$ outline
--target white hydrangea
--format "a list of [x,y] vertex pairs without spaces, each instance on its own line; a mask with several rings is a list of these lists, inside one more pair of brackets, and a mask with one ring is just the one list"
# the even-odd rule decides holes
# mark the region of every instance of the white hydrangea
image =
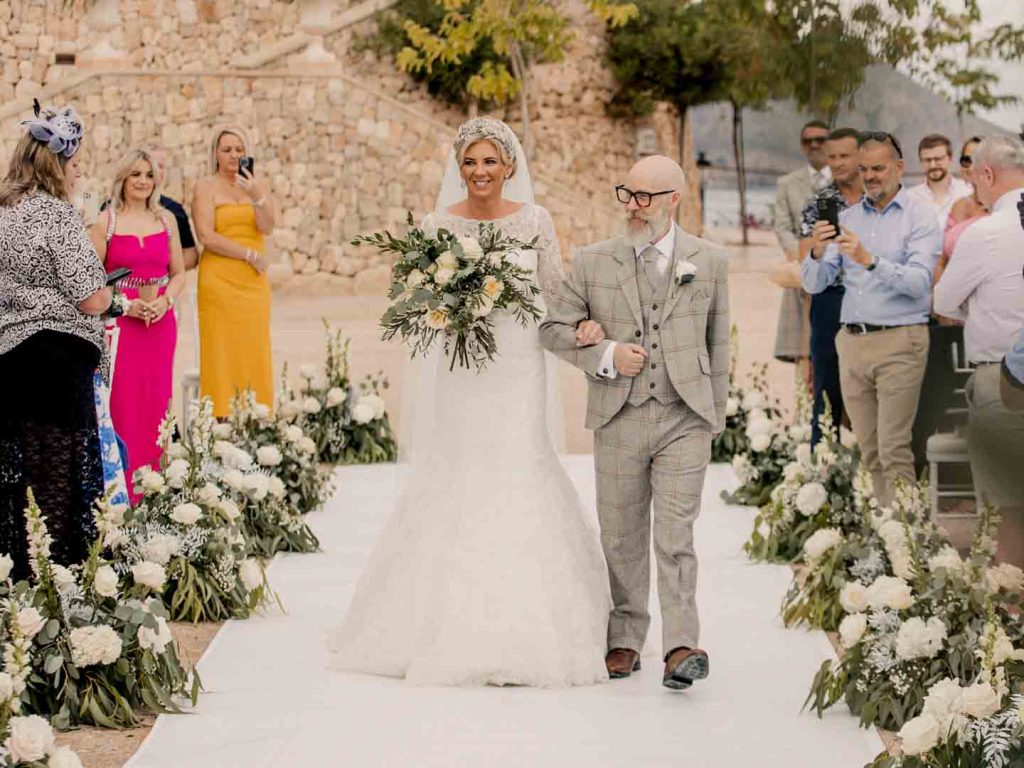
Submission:
[[303,429],[296,425],[288,425],[284,431],[284,436],[287,441],[291,443],[296,443],[304,437]]
[[174,459],[167,467],[165,471],[165,476],[168,484],[171,488],[178,489],[183,487],[188,476],[190,468],[189,462],[184,459]]
[[316,444],[314,440],[308,436],[304,436],[296,444],[299,451],[308,454],[315,454],[317,450]]
[[829,550],[838,545],[844,540],[841,531],[836,528],[824,528],[816,531],[806,540],[803,549],[808,564],[814,564],[824,556]]
[[1024,572],[1018,567],[1009,563],[1001,563],[986,569],[986,581],[988,588],[991,592],[997,592],[1001,589],[1011,592],[1020,592],[1024,584]]
[[21,632],[27,639],[32,639],[46,625],[46,620],[35,607],[28,606],[20,609],[17,614],[16,621]]
[[824,486],[817,482],[810,482],[803,485],[798,492],[796,498],[796,507],[799,512],[806,517],[811,517],[817,514],[828,500],[828,493]]
[[774,431],[774,427],[771,421],[765,417],[760,418],[753,418],[749,421],[745,431],[746,436],[750,440],[757,436],[762,435],[770,436]]
[[215,457],[219,458],[224,465],[230,469],[237,469],[243,471],[250,469],[253,463],[251,455],[247,452],[227,440],[219,440],[214,443],[213,452]]
[[166,580],[166,572],[162,565],[153,562],[143,561],[132,566],[131,569],[134,581],[139,584],[148,588],[154,592],[158,592],[162,591]]
[[934,684],[929,690],[924,701],[922,713],[931,715],[939,725],[940,734],[945,735],[949,734],[958,718],[962,715],[964,706],[963,693],[959,680],[954,678],[946,678]]
[[876,610],[887,608],[895,610],[903,610],[912,606],[916,602],[910,586],[903,578],[883,575],[876,578],[867,590],[867,598],[869,606]]
[[905,661],[921,658],[934,658],[942,648],[947,636],[947,629],[944,623],[936,617],[931,617],[926,621],[920,617],[912,617],[904,622],[898,631],[895,648],[897,657]]
[[105,625],[98,625],[75,628],[70,632],[70,641],[72,660],[76,667],[84,667],[96,665],[107,665],[116,662],[121,655],[122,643],[120,636],[112,627]]
[[277,466],[282,462],[283,458],[280,450],[275,445],[266,445],[257,449],[257,460],[260,466],[269,467]]
[[957,551],[954,547],[947,545],[929,559],[928,564],[929,570],[935,570],[941,568],[952,574],[962,574],[964,569],[964,563]]
[[866,611],[869,606],[867,587],[859,582],[853,581],[845,583],[840,592],[839,598],[842,608],[848,613],[857,613]]
[[263,403],[257,403],[252,407],[253,414],[258,420],[265,421],[271,416],[271,410],[269,406]]
[[112,597],[116,595],[119,581],[116,573],[110,565],[101,565],[96,571],[94,576],[93,587],[97,594],[103,597]]
[[175,505],[169,517],[174,521],[182,525],[191,526],[200,520],[202,516],[202,510],[200,506],[190,502]]
[[3,745],[7,750],[14,764],[35,762],[42,760],[55,749],[54,734],[51,725],[42,717],[37,715],[13,716],[8,724],[9,735]]
[[158,627],[156,631],[145,626],[140,626],[137,635],[139,646],[145,650],[152,650],[157,654],[162,654],[168,645],[172,642],[173,638],[169,625],[163,617],[155,617]]
[[178,554],[181,548],[181,542],[179,538],[171,534],[155,533],[146,540],[140,549],[140,553],[145,560],[156,563],[165,567],[172,557]]
[[797,461],[793,461],[788,463],[783,469],[783,477],[785,482],[791,484],[801,483],[804,477],[805,469],[804,465]]
[[212,432],[215,439],[219,441],[223,440],[225,441],[231,439],[233,432],[233,428],[230,423],[222,422],[214,425]]
[[842,644],[844,648],[848,649],[852,648],[858,644],[862,638],[867,628],[867,618],[865,613],[854,613],[844,617],[840,624],[838,629]]

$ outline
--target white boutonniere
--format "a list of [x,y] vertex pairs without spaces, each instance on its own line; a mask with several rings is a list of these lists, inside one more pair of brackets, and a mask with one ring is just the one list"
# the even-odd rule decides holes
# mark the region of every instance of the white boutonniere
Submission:
[[675,280],[678,285],[684,285],[693,281],[698,271],[697,266],[691,262],[684,260],[676,263],[675,270]]

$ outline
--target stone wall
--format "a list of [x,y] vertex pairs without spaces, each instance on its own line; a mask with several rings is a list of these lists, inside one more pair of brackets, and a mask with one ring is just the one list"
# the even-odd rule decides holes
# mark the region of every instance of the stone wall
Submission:
[[[228,120],[251,126],[258,172],[267,174],[282,213],[273,240],[278,274],[293,273],[336,292],[377,292],[386,284],[389,265],[373,252],[347,244],[355,235],[383,228],[401,229],[408,210],[418,218],[432,207],[454,129],[465,116],[436,102],[386,60],[353,49],[352,38],[373,33],[372,21],[338,31],[324,41],[340,60],[332,70],[301,68],[290,51],[258,68],[244,69],[231,63],[263,46],[269,49],[291,34],[296,12],[291,4],[266,0],[230,3],[187,0],[121,0],[124,28],[112,37],[113,44],[131,51],[131,61],[116,71],[92,74],[52,64],[55,51],[92,46],[96,34],[81,25],[81,6],[60,12],[61,0],[0,0],[0,30],[5,84],[27,103],[42,85],[47,102],[76,104],[88,125],[83,187],[96,198],[105,193],[116,159],[128,148],[158,141],[169,149],[170,163],[167,193],[189,203],[196,181],[208,172],[209,132],[213,124]],[[551,210],[566,256],[577,246],[614,234],[620,217],[611,191],[636,157],[636,124],[608,119],[603,107],[614,86],[600,63],[601,29],[581,14],[575,44],[565,62],[535,68],[531,110],[536,147],[531,164],[539,202]],[[16,120],[28,114],[15,103],[0,108],[0,163],[4,163],[19,132]],[[676,155],[678,123],[663,111],[649,120],[660,151]],[[501,115],[519,130],[517,109]],[[695,187],[684,208],[694,215]],[[73,33],[85,30],[78,44]]]

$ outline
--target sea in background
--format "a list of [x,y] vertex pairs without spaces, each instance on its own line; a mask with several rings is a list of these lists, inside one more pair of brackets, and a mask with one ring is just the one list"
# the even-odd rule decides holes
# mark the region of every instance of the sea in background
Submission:
[[[704,191],[704,226],[713,228],[738,227],[740,223],[738,190],[734,187],[709,186]],[[747,188],[747,214],[761,227],[771,229],[773,221],[772,206],[775,195],[775,186],[753,186]]]

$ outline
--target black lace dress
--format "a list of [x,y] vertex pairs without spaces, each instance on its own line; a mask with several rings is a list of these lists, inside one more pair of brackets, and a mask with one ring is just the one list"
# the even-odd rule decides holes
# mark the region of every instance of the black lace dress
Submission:
[[67,565],[83,561],[95,532],[91,506],[104,490],[94,396],[93,376],[97,368],[106,369],[102,322],[77,310],[77,304],[105,285],[105,272],[79,218],[68,203],[42,194],[31,196],[10,207],[0,207],[0,553],[9,553],[15,561],[14,578],[28,574],[24,513],[27,488],[31,488],[50,528],[53,561]]

